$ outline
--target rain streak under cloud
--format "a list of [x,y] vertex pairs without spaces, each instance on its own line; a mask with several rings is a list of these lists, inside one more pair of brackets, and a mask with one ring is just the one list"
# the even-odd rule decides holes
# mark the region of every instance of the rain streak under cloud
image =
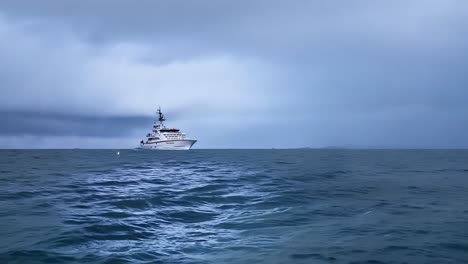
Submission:
[[134,148],[151,126],[153,113],[158,105],[165,110],[169,125],[178,127],[199,140],[197,148],[260,148],[345,146],[354,147],[468,148],[468,74],[468,3],[464,1],[293,1],[156,1],[5,1],[0,2],[0,141],[0,148]]

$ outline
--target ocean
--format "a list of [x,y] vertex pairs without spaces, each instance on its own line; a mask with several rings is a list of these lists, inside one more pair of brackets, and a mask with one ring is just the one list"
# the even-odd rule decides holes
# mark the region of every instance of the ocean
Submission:
[[186,151],[91,150],[0,150],[0,263],[258,263],[468,263],[468,150],[342,150],[334,149],[258,150],[196,150]]

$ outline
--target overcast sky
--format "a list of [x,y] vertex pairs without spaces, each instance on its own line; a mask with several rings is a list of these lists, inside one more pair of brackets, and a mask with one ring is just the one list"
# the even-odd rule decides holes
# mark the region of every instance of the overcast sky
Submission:
[[135,148],[152,126],[152,115],[159,105],[166,113],[167,125],[179,128],[198,141],[195,148],[261,148],[347,146],[352,147],[437,148],[468,148],[468,2],[464,0],[324,1],[187,1],[51,0],[35,1],[1,0],[0,8],[0,148]]

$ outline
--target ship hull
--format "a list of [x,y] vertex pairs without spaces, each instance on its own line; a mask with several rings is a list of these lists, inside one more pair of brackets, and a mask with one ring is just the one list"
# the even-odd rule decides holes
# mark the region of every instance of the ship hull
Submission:
[[186,139],[188,140],[165,140],[148,143],[146,143],[140,144],[140,149],[157,150],[188,150],[192,148],[192,147],[196,142],[196,140],[190,140]]

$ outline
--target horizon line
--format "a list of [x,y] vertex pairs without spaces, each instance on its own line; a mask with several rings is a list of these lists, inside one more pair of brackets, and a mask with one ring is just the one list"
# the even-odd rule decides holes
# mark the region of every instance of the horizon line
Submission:
[[[374,147],[306,147],[284,148],[279,148],[273,147],[271,148],[198,148],[192,149],[189,151],[200,150],[468,150],[468,148],[444,148],[422,147]],[[141,150],[136,148],[0,148],[0,151],[5,150]],[[148,150],[153,151],[155,150]],[[145,150],[143,151],[149,151]]]

